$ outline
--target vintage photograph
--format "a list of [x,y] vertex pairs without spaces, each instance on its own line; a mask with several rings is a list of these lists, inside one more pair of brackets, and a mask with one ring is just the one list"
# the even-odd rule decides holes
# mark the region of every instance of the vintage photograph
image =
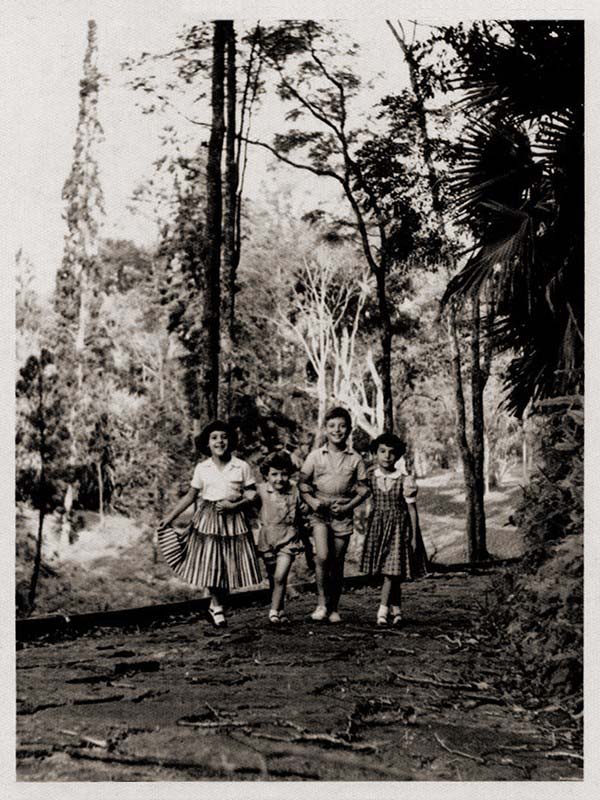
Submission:
[[138,0],[122,4],[33,4],[16,12],[12,136],[7,152],[15,185],[15,220],[7,237],[15,283],[16,777],[18,782],[330,781],[583,781],[584,20],[580,19],[446,18],[369,14],[360,19],[251,17],[215,19],[190,2],[159,5]]

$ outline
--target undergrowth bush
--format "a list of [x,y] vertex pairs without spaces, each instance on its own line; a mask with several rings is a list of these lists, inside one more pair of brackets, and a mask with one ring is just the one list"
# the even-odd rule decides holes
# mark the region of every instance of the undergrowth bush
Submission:
[[496,598],[485,621],[489,633],[505,647],[509,647],[523,674],[522,689],[540,699],[559,698],[577,709],[581,704],[583,676],[582,658],[583,636],[583,415],[581,397],[563,398],[563,404],[555,403],[542,419],[542,439],[536,471],[530,483],[523,491],[523,500],[514,517],[526,543],[526,551],[519,565],[500,576],[496,582]]

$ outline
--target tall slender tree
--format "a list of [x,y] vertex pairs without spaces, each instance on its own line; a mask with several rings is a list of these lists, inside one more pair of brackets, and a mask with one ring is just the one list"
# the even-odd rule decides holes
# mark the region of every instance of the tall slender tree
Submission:
[[[70,365],[71,369],[60,372],[70,399],[69,425],[71,446],[71,465],[85,461],[88,437],[86,427],[93,423],[94,410],[90,404],[96,393],[91,384],[98,375],[95,362],[97,353],[90,347],[98,321],[101,300],[98,276],[99,263],[97,240],[104,207],[96,151],[102,136],[102,130],[98,117],[98,101],[101,76],[97,66],[96,22],[88,20],[87,43],[79,92],[79,111],[71,169],[64,185],[62,194],[65,205],[64,216],[67,228],[62,264],[57,273],[54,304],[57,316],[57,333],[56,356],[59,361]],[[69,514],[74,494],[74,485],[70,485],[65,500],[65,529],[69,527]]]
[[212,53],[211,92],[212,117],[208,150],[206,180],[207,193],[206,202],[206,229],[207,247],[205,293],[203,321],[206,336],[207,354],[201,381],[206,413],[209,418],[217,416],[218,410],[221,315],[221,258],[222,236],[222,182],[221,163],[225,128],[224,107],[225,53],[228,30],[228,22],[217,19],[214,24]]
[[[180,151],[176,164],[168,157],[169,169],[177,174],[175,219],[169,222],[164,251],[195,252],[194,262],[201,255],[203,263],[202,274],[193,267],[194,288],[184,302],[199,309],[203,335],[181,338],[187,354],[186,381],[199,403],[191,406],[193,419],[199,424],[200,417],[229,414],[237,398],[233,378],[237,370],[236,311],[237,275],[242,241],[241,218],[243,190],[248,152],[247,138],[255,108],[263,90],[261,57],[257,44],[238,37],[233,20],[219,20],[211,24],[192,25],[179,34],[180,45],[175,50],[161,54],[144,53],[138,60],[128,59],[122,66],[137,73],[129,85],[144,92],[143,108],[146,113],[167,109],[174,111],[189,123],[209,132],[208,144],[205,181],[194,173],[201,153],[186,159]],[[212,121],[194,117],[180,108],[180,94],[187,85],[194,89],[194,101],[205,96],[203,81],[209,82],[212,111]],[[176,74],[163,85],[157,80],[155,61],[171,61]],[[176,311],[170,318],[180,332],[195,327],[188,313]],[[197,210],[191,209],[194,196],[204,212],[203,224],[199,227]],[[192,364],[199,374],[196,379],[191,374]],[[142,74],[150,64],[153,74]],[[165,158],[156,163],[164,167]],[[173,294],[173,308],[178,304]],[[170,279],[173,288],[174,270]],[[187,229],[189,241],[185,243]]]
[[96,64],[97,56],[96,23],[92,19],[88,23],[87,44],[79,93],[79,113],[71,169],[63,188],[62,196],[65,203],[64,217],[67,227],[63,259],[56,278],[55,305],[58,317],[60,354],[74,358],[77,391],[81,391],[84,374],[84,357],[91,318],[98,313],[97,291],[94,285],[97,266],[97,240],[101,218],[104,212],[103,197],[96,152],[103,133],[98,117],[98,99],[101,76]]
[[[490,370],[491,349],[489,337],[485,342],[482,353],[481,337],[480,299],[476,297],[471,304],[471,316],[467,324],[469,341],[468,358],[468,370],[470,374],[470,386],[471,414],[467,414],[467,393],[465,389],[465,355],[461,350],[460,322],[456,305],[452,303],[447,306],[447,329],[454,390],[456,436],[462,464],[466,493],[466,548],[468,561],[484,560],[488,557],[484,497],[485,428],[483,394]],[[424,164],[434,226],[439,234],[441,262],[449,277],[457,272],[456,247],[446,220],[447,204],[442,194],[439,170],[436,161],[436,149],[440,143],[428,125],[429,112],[425,100],[435,92],[436,84],[426,74],[423,62],[428,49],[416,43],[414,33],[417,25],[413,22],[413,36],[410,42],[402,24],[387,22],[400,48],[408,68],[414,114],[417,124],[419,146]],[[487,306],[490,316],[494,305],[490,301]],[[471,422],[469,435],[468,416]]]
[[223,384],[221,388],[220,412],[222,416],[229,416],[231,408],[231,400],[233,360],[235,344],[235,310],[236,278],[239,259],[239,250],[236,234],[238,211],[237,192],[238,184],[237,137],[237,100],[236,35],[233,21],[226,21],[226,117],[224,195],[223,240],[223,309],[222,338]]

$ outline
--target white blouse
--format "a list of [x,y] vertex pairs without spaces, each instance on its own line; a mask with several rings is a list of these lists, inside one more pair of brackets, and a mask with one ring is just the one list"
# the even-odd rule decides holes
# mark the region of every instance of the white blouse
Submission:
[[376,467],[373,474],[377,482],[378,487],[385,492],[389,491],[392,487],[395,481],[402,480],[402,489],[405,501],[408,503],[416,503],[417,485],[413,476],[409,475],[397,466],[393,472],[385,472],[378,467]]
[[210,458],[198,463],[195,468],[191,482],[191,486],[199,490],[203,499],[214,502],[226,499],[240,499],[244,489],[254,485],[255,481],[250,465],[241,459],[233,456],[227,463],[220,467]]

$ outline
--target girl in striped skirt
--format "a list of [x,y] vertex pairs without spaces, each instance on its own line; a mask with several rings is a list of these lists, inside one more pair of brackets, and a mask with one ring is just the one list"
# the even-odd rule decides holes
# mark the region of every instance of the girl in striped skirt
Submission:
[[[196,465],[189,490],[160,524],[158,538],[163,555],[177,576],[199,587],[207,588],[210,593],[209,617],[216,627],[226,626],[223,602],[230,588],[243,588],[260,583],[261,577],[252,535],[244,511],[255,498],[255,483],[250,466],[244,461],[232,455],[236,437],[230,426],[218,420],[209,424],[200,435],[199,450],[209,457]],[[195,501],[196,507],[190,526],[183,534],[172,527],[170,523]]]
[[381,598],[376,619],[378,625],[386,625],[390,615],[392,625],[402,625],[401,598],[401,582],[423,576],[427,571],[427,556],[419,528],[415,504],[417,491],[416,483],[412,477],[404,474],[397,463],[406,450],[404,443],[395,434],[383,433],[372,442],[371,450],[375,457],[375,465],[369,476],[372,507],[370,512],[361,561],[361,570],[371,575],[383,576]]

